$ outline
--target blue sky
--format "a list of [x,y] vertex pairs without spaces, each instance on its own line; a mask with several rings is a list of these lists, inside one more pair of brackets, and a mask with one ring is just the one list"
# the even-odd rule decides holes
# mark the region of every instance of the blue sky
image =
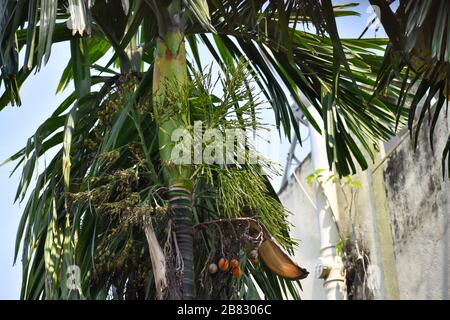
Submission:
[[[42,122],[46,119],[71,90],[67,90],[61,94],[55,95],[55,90],[64,67],[70,55],[70,50],[67,44],[53,45],[50,61],[40,72],[30,78],[21,89],[21,97],[24,104],[20,107],[8,107],[0,112],[0,163],[25,145],[27,138],[31,136]],[[13,260],[16,231],[25,202],[21,205],[13,202],[20,175],[16,174],[9,178],[10,173],[15,164],[8,164],[0,168],[0,299],[19,299],[21,282],[21,268],[20,255],[16,266],[13,267]],[[339,32],[342,37],[357,37],[364,28],[369,17],[367,10],[368,6],[368,1],[360,1],[360,5],[355,9],[361,13],[361,17],[347,17],[338,19]],[[278,140],[272,143],[277,145],[278,153],[273,159],[283,165],[289,148],[289,142]],[[307,143],[303,150],[298,151],[300,158],[309,151]],[[281,179],[276,177],[273,184],[278,187]],[[375,32],[369,31],[366,36],[373,37]],[[350,1],[333,1],[333,3],[346,3]],[[376,36],[383,37],[384,33],[380,31]],[[267,115],[268,122],[272,116]]]

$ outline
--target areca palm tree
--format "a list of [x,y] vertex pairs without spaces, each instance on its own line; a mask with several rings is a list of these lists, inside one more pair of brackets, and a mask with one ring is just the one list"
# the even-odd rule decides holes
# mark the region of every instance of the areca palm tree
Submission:
[[[380,55],[388,43],[385,39],[339,39],[335,17],[354,14],[349,6],[332,6],[331,0],[313,1],[118,0],[114,1],[70,0],[21,0],[3,2],[0,8],[1,78],[4,91],[0,99],[0,111],[8,104],[20,104],[20,87],[34,71],[38,71],[50,59],[52,45],[58,42],[70,42],[71,53],[62,74],[58,92],[73,84],[74,90],[29,139],[25,147],[7,160],[23,166],[22,177],[15,200],[23,201],[39,159],[53,149],[56,153],[37,178],[26,204],[17,234],[16,257],[22,247],[23,279],[21,298],[113,298],[121,299],[260,298],[274,299],[289,295],[299,299],[300,279],[308,274],[291,261],[278,245],[290,253],[295,243],[289,236],[286,214],[266,177],[261,174],[261,164],[180,164],[172,160],[177,145],[172,140],[173,133],[182,128],[192,131],[195,121],[203,121],[209,128],[250,130],[258,127],[258,91],[274,111],[277,126],[290,136],[291,130],[300,136],[299,125],[291,106],[294,101],[313,126],[319,127],[300,97],[301,92],[323,117],[324,131],[330,164],[343,176],[368,166],[362,149],[373,156],[372,142],[394,135],[396,121],[402,125],[406,109],[396,104],[405,89],[390,84],[392,77],[383,82],[383,90],[373,91],[379,73],[387,70]],[[200,45],[208,50],[221,68],[222,94],[218,96],[199,52]],[[225,260],[238,259],[239,265],[233,273],[214,270],[221,258]],[[75,290],[66,284],[74,265],[79,266],[81,286]],[[19,63],[18,52],[23,52],[24,62]],[[300,25],[315,29],[311,33]]]

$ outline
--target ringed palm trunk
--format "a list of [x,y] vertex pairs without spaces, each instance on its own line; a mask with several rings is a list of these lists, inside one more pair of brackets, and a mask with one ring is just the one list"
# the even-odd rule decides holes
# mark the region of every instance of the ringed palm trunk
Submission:
[[175,144],[170,139],[173,131],[183,126],[183,115],[176,110],[176,106],[169,105],[165,102],[168,86],[181,88],[187,82],[187,66],[183,32],[177,27],[171,27],[157,41],[154,64],[153,85],[153,96],[155,109],[158,119],[160,119],[158,136],[160,149],[160,156],[163,166],[165,180],[169,187],[168,195],[169,201],[169,212],[172,216],[173,230],[176,236],[176,240],[183,264],[182,279],[182,299],[195,299],[195,294],[193,251],[192,201],[192,190],[191,171],[188,166],[176,165],[170,159]]

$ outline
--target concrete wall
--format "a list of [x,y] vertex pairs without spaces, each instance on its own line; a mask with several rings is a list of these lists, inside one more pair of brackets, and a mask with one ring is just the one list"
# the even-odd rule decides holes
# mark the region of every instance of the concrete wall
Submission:
[[[369,169],[356,175],[352,179],[360,182],[361,188],[347,185],[338,187],[338,207],[332,209],[338,218],[338,225],[343,239],[357,243],[369,254],[372,276],[372,291],[370,297],[377,299],[450,299],[450,183],[449,179],[443,180],[441,162],[443,149],[450,131],[449,119],[441,118],[438,123],[435,134],[435,153],[431,148],[426,123],[419,137],[418,147],[415,152],[410,138],[401,135],[382,145],[382,151]],[[303,299],[324,299],[324,294],[322,286],[323,281],[314,278],[314,267],[319,256],[320,243],[316,213],[304,190],[314,199],[314,195],[311,188],[306,182],[306,177],[313,171],[310,159],[306,158],[296,170],[297,179],[293,175],[288,184],[280,192],[280,198],[284,204],[293,214],[291,221],[295,227],[292,231],[293,236],[301,240],[296,257],[300,264],[306,267],[311,273],[307,279],[303,281],[304,292]]]
[[443,180],[441,162],[444,146],[450,131],[449,120],[442,118],[436,130],[435,148],[436,152],[432,151],[429,141],[428,128],[424,128],[420,136],[416,153],[409,137],[396,149],[388,159],[383,167],[387,200],[390,215],[395,257],[397,269],[400,298],[405,299],[450,299],[450,285],[449,281],[450,267],[450,226],[449,222],[450,208],[450,179]]

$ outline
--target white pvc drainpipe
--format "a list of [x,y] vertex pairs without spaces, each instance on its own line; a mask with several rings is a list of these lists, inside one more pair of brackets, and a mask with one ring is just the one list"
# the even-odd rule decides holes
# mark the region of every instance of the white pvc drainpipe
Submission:
[[[332,208],[337,208],[337,192],[335,183],[331,181],[321,183],[315,182],[315,200],[320,232],[320,239],[321,245],[319,262],[316,266],[315,272],[317,277],[324,279],[324,286],[327,300],[343,300],[347,298],[344,269],[341,257],[337,255],[337,245],[340,239]],[[334,174],[328,171],[329,168],[324,138],[309,124],[312,162],[314,172],[319,169],[327,169],[322,173],[326,176],[327,173]],[[311,105],[308,109],[319,125],[322,123],[321,117],[315,108]]]

